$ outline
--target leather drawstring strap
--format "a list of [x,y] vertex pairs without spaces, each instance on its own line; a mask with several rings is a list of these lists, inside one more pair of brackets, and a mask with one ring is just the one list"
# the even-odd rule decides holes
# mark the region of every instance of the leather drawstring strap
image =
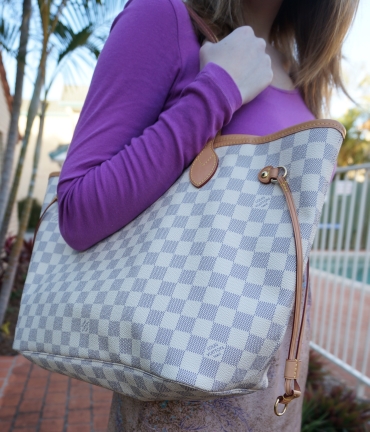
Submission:
[[45,209],[44,211],[41,215],[36,226],[33,239],[32,247],[32,249],[35,243],[36,237],[42,221],[48,209],[56,202],[57,202],[57,197],[56,195],[53,199]]
[[[34,235],[33,240],[33,246],[35,243],[36,237],[42,221],[47,211],[53,204],[57,202],[57,197],[56,195],[53,199],[45,209],[43,213],[41,215],[36,226]],[[53,172],[49,174],[49,180],[54,177],[58,177],[60,176],[60,172]]]
[[[306,309],[308,294],[308,280],[309,276],[307,264],[307,279],[306,288],[302,318],[300,319],[303,285],[303,256],[300,229],[299,223],[291,191],[285,178],[288,170],[284,167],[275,167],[269,166],[262,169],[258,175],[259,180],[264,184],[275,183],[279,184],[285,196],[292,222],[296,252],[296,281],[295,300],[292,332],[289,350],[288,359],[286,360],[284,378],[285,376],[285,393],[277,398],[274,407],[275,414],[279,416],[284,414],[289,403],[301,395],[301,391],[297,380],[300,370],[300,355],[306,318]],[[283,411],[279,412],[278,408],[279,403],[285,405]],[[281,170],[285,171],[281,175]]]

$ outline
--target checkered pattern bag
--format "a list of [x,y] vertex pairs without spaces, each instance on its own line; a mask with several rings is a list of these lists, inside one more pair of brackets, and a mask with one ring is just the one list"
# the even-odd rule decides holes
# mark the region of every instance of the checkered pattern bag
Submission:
[[[263,185],[256,177],[263,166],[285,166],[301,230],[305,264],[312,245],[325,197],[343,137],[343,127],[335,122],[321,120],[307,123],[261,139],[240,135],[218,137],[214,144],[219,160],[218,168],[206,184],[198,189],[189,181],[189,168],[162,197],[127,226],[84,252],[76,252],[65,243],[58,228],[58,207],[55,203],[46,211],[37,235],[22,300],[14,345],[25,357],[42,367],[142,400],[175,399],[198,399],[226,395],[247,394],[267,387],[267,371],[273,356],[279,348],[291,318],[295,291],[296,257],[291,219],[282,190],[273,184]],[[51,202],[56,193],[58,178],[52,176],[48,184],[44,208]]]

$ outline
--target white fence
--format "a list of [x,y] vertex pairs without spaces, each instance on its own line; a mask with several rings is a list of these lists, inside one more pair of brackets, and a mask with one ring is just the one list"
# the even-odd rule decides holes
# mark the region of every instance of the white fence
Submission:
[[313,299],[311,347],[355,377],[358,383],[357,390],[358,396],[363,396],[366,385],[370,387],[370,193],[370,164],[338,168],[325,203],[320,224],[311,255],[310,264],[312,295]]

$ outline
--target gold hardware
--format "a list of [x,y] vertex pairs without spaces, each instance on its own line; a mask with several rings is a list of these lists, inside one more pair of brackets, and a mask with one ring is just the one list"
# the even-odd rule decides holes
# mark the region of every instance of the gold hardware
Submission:
[[[287,174],[287,168],[284,166],[279,166],[276,168],[281,169],[285,170],[284,171],[284,172],[282,176],[284,178],[285,178]],[[277,183],[277,179],[271,179],[272,184],[273,183]]]
[[287,174],[287,168],[284,166],[278,166],[277,168],[283,169],[284,171],[283,178],[285,178]]
[[286,403],[282,412],[279,412],[277,409],[278,405],[282,399],[280,395],[276,400],[274,407],[274,411],[277,416],[281,416],[284,415],[287,409],[287,405]]
[[263,178],[267,178],[268,174],[268,171],[264,171],[261,173],[261,177]]

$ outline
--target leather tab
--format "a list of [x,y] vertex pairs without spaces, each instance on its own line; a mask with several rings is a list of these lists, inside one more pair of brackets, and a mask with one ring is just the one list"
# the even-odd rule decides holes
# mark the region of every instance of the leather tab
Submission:
[[270,166],[268,166],[259,171],[258,178],[261,183],[266,184],[267,184],[271,183],[271,179],[276,180],[279,174],[279,168]]
[[287,359],[286,362],[284,375],[285,379],[297,379],[299,376],[300,371],[301,361],[297,359],[291,360]]
[[195,187],[200,188],[210,180],[214,174],[218,166],[218,157],[214,150],[213,146],[214,138],[209,141],[205,147],[192,163],[190,171],[190,181]]
[[299,390],[293,390],[291,394],[287,395],[288,394],[284,394],[279,401],[279,403],[284,404],[288,404],[293,400],[300,397],[301,395],[301,391]]

